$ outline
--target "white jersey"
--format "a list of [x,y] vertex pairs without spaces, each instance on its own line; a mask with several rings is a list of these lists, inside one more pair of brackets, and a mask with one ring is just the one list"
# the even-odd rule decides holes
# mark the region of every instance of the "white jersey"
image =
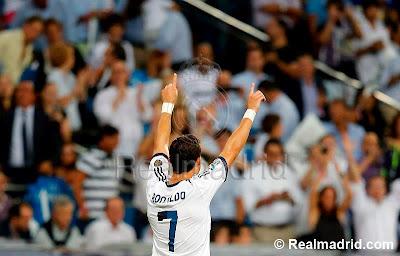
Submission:
[[147,184],[147,214],[153,233],[153,256],[210,256],[210,239],[211,219],[209,207],[212,199],[214,195],[226,178],[228,169],[227,168],[226,160],[222,157],[217,158],[208,167],[203,169],[199,173],[189,180],[182,181],[176,184],[172,185],[167,184],[170,165],[167,156],[161,153],[154,155],[150,163],[150,171],[153,175]]

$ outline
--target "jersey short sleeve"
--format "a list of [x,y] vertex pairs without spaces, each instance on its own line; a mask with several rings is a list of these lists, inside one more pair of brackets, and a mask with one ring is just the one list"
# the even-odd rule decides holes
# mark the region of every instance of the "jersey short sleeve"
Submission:
[[150,162],[149,169],[149,170],[151,174],[151,181],[154,182],[166,182],[168,179],[169,171],[169,167],[170,165],[168,156],[162,153],[156,153],[152,158]]
[[226,180],[228,172],[228,166],[226,160],[221,156],[216,159],[206,168],[202,168],[198,174],[194,177],[193,181],[198,187],[203,195],[207,200],[211,201],[211,200],[218,189],[222,184]]

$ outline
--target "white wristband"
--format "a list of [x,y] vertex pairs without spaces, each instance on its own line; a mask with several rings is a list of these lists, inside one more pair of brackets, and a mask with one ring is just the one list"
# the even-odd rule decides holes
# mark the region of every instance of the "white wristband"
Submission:
[[242,119],[247,118],[249,119],[253,122],[256,115],[256,112],[255,111],[251,109],[247,109],[243,117],[244,118]]
[[160,112],[165,113],[167,113],[172,115],[172,114],[174,108],[174,104],[172,103],[163,103],[162,106],[162,111]]

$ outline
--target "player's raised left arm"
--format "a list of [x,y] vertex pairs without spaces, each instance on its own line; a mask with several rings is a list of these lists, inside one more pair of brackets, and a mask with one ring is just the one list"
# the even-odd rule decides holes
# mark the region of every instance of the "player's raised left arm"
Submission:
[[247,106],[248,108],[243,118],[240,123],[238,128],[234,131],[226,143],[220,155],[224,158],[230,167],[244,146],[247,140],[256,114],[262,101],[267,100],[261,91],[254,92],[255,85],[252,83],[250,92],[248,98]]
[[171,118],[174,106],[177,100],[178,95],[177,84],[177,74],[174,74],[173,80],[171,84],[169,84],[162,90],[161,95],[162,103],[163,101],[162,108],[162,112],[160,118],[158,122],[158,126],[155,135],[154,154],[158,153],[162,153],[169,156],[169,143],[171,131]]

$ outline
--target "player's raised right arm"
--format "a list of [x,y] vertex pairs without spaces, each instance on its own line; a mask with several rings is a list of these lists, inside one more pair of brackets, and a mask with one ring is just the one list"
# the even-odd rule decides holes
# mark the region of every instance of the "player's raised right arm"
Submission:
[[159,120],[158,125],[155,136],[154,154],[158,153],[162,153],[169,156],[169,143],[171,131],[171,118],[174,106],[177,100],[178,93],[177,86],[177,74],[174,74],[172,83],[167,85],[161,92],[161,98],[163,103],[162,106],[162,112]]
[[240,152],[244,146],[246,142],[254,120],[256,114],[262,101],[267,100],[261,91],[254,92],[255,85],[252,83],[250,92],[248,98],[247,106],[248,108],[243,118],[238,127],[232,134],[226,143],[220,155],[224,158],[229,166],[233,163]]

